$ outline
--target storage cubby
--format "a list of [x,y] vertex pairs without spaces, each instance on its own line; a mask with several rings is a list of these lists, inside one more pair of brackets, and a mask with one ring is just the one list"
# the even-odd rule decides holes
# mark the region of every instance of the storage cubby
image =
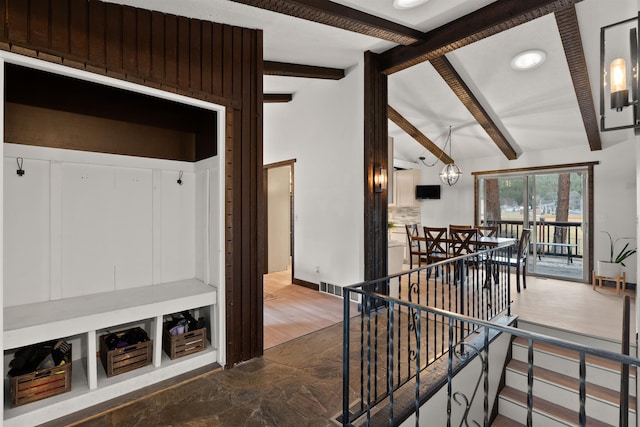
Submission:
[[[20,67],[8,65],[4,89],[13,84],[5,102],[5,130],[3,183],[4,325],[3,341],[5,386],[3,420],[5,426],[37,425],[207,365],[225,362],[220,351],[222,324],[218,307],[224,286],[223,237],[223,153],[217,148],[224,128],[224,108],[214,105],[74,70],[74,76],[93,81],[88,84],[39,72],[20,73]],[[72,346],[71,391],[13,408],[7,373],[8,362],[19,347],[66,336]],[[100,335],[142,326],[153,344],[150,365],[108,377],[98,356]],[[207,341],[205,350],[172,360],[162,350],[163,319],[166,315],[192,309],[205,318]],[[2,53],[6,61],[65,74],[66,67]],[[71,98],[52,97],[37,99],[49,89],[60,92],[60,88],[78,88]],[[27,74],[37,80],[32,83],[43,91],[25,87],[23,78]],[[122,112],[117,107],[126,103],[128,90],[136,92]],[[103,97],[106,110],[95,102],[95,96]],[[56,81],[61,85],[53,90],[50,86]],[[134,115],[147,106],[140,118]],[[24,173],[16,174],[19,163]]]

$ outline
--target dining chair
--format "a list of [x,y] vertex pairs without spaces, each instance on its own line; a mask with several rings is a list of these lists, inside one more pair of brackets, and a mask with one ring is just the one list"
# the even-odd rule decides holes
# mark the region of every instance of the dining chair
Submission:
[[418,256],[418,267],[421,267],[422,261],[428,262],[427,259],[427,253],[425,245],[423,243],[424,239],[420,238],[419,233],[419,229],[417,224],[405,224],[408,242],[409,253],[410,269],[413,269],[413,256],[416,255]]
[[498,237],[498,226],[477,226],[475,227],[478,231],[478,237]]
[[468,227],[466,228],[455,228],[450,227],[449,232],[449,254],[452,256],[458,256],[465,255],[476,252],[476,242],[478,234],[478,229]]
[[432,227],[424,226],[423,229],[427,254],[427,263],[439,262],[447,259],[449,255],[447,236],[447,227]]

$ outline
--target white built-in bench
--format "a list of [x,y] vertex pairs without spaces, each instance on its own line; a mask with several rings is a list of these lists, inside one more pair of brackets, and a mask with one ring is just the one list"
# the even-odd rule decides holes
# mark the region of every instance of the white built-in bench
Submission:
[[[86,349],[82,349],[82,354],[86,354],[86,364],[74,359],[72,391],[19,407],[8,409],[5,403],[4,425],[36,425],[168,378],[218,361],[216,324],[217,289],[197,279],[179,281],[64,299],[9,307],[4,307],[4,351],[16,349],[27,345],[60,338],[81,337]],[[98,367],[96,332],[108,329],[119,330],[118,326],[141,321],[151,321],[151,330],[147,331],[153,343],[153,365],[110,378]],[[206,351],[194,354],[183,359],[169,360],[162,350],[162,328],[163,316],[181,311],[204,307],[209,308],[207,328],[211,338]],[[5,395],[7,390],[5,378]]]

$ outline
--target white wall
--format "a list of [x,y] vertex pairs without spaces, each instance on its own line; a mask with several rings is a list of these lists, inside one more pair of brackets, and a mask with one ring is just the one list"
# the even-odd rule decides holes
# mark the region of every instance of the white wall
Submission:
[[[196,176],[193,163],[152,159],[139,159],[122,156],[5,144],[4,173],[4,247],[10,249],[5,251],[4,294],[5,306],[39,302],[205,276],[204,241],[196,242],[196,207],[203,211],[207,205],[196,204]],[[23,157],[25,173],[22,177],[16,175],[16,157]],[[201,185],[199,198],[206,201],[208,188]],[[176,183],[180,169],[184,171],[181,186]],[[199,266],[196,274],[196,259]]]
[[[469,160],[458,163],[463,172],[461,179],[452,188],[443,184],[441,200],[429,200],[422,202],[422,224],[433,224],[437,226],[445,226],[451,223],[474,223],[474,184],[472,172],[597,161],[601,162],[594,167],[594,211],[592,216],[594,223],[594,260],[602,259],[607,256],[609,246],[608,237],[600,231],[607,230],[614,236],[636,236],[636,144],[633,138],[610,146],[602,150],[593,152],[589,150],[586,141],[584,147],[551,150],[525,153],[516,160],[510,161],[502,156]],[[426,184],[439,182],[438,174],[442,166],[431,168],[422,167],[422,181]],[[637,255],[627,265],[627,281],[636,283],[636,271]]]
[[363,268],[363,217],[364,189],[363,166],[363,101],[364,92],[362,60],[359,65],[350,70],[342,80],[310,80],[303,93],[295,93],[290,103],[264,105],[264,164],[296,158],[294,168],[294,274],[296,278],[318,284],[322,281],[342,286],[358,282],[364,277]]

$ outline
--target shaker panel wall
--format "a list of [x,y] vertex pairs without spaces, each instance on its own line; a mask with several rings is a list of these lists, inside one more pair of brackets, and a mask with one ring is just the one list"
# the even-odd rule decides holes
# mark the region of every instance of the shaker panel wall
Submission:
[[112,260],[113,247],[112,232],[110,225],[114,207],[114,173],[110,167],[74,164],[64,164],[62,170],[62,270],[63,298],[67,298],[115,290],[114,267]]
[[114,282],[117,290],[148,285],[152,283],[152,276],[153,254],[151,249],[153,240],[152,209],[152,170],[125,168],[116,168],[115,173],[114,203],[116,208],[113,213],[111,228],[113,234],[114,248],[113,258],[114,262]]
[[4,305],[11,306],[48,300],[50,295],[49,282],[50,271],[49,267],[50,241],[50,199],[49,195],[50,181],[50,165],[48,161],[26,159],[23,163],[26,173],[22,176],[16,175],[17,163],[15,157],[6,157],[4,161],[4,284]]

